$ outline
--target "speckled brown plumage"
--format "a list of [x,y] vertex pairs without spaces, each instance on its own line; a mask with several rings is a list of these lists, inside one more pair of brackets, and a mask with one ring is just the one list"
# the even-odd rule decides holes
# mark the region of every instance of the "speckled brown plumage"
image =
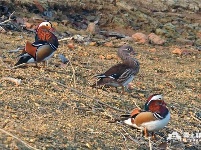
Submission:
[[125,45],[118,49],[117,54],[121,59],[122,61],[122,63],[112,66],[111,68],[104,73],[96,76],[99,80],[91,86],[94,87],[96,87],[102,85],[107,85],[117,87],[121,85],[124,91],[124,87],[128,87],[127,86],[133,79],[138,73],[140,68],[140,65],[137,59],[130,56],[130,54],[133,54],[134,52],[133,48],[131,46]]

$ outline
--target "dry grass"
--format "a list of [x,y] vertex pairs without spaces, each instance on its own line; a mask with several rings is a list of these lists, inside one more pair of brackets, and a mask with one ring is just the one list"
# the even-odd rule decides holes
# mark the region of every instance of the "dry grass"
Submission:
[[[176,131],[181,134],[184,132],[200,132],[200,120],[192,117],[195,113],[200,111],[201,106],[200,102],[201,84],[201,60],[200,53],[192,49],[193,53],[191,55],[179,56],[171,54],[172,47],[168,47],[144,45],[132,45],[138,53],[137,57],[141,64],[141,68],[140,72],[133,82],[134,90],[124,95],[117,93],[115,89],[111,88],[106,90],[99,89],[98,91],[89,87],[95,80],[93,76],[106,70],[112,65],[117,63],[120,60],[115,58],[107,59],[100,59],[99,55],[116,55],[117,48],[85,46],[79,45],[73,50],[68,49],[65,42],[61,42],[58,50],[52,59],[51,59],[47,68],[37,68],[31,65],[15,69],[10,69],[17,60],[16,56],[20,53],[8,53],[9,50],[15,49],[20,45],[24,45],[24,41],[28,40],[33,41],[33,35],[28,35],[24,33],[14,33],[14,35],[6,35],[2,34],[0,38],[1,53],[0,70],[0,78],[9,77],[21,79],[21,83],[18,87],[14,83],[4,80],[0,80],[0,128],[19,138],[19,139],[0,131],[0,149],[30,149],[22,141],[37,149],[136,149],[150,149],[149,140],[142,137],[140,132],[129,128],[125,125],[113,123],[106,123],[112,118],[122,114],[121,110],[128,112],[135,107],[135,103],[142,107],[148,95],[154,93],[162,93],[171,111],[171,120],[167,127],[156,133],[158,140],[152,142],[152,149],[158,149],[158,145],[166,140],[167,136],[174,131]],[[168,143],[168,149],[200,149],[199,144],[178,142],[178,143]],[[71,61],[72,65],[61,66],[58,55],[62,53]],[[75,78],[76,88],[74,85],[74,80],[72,66],[75,71]],[[151,48],[156,48],[156,52],[150,52]],[[23,35],[23,39],[19,40],[19,34]]]

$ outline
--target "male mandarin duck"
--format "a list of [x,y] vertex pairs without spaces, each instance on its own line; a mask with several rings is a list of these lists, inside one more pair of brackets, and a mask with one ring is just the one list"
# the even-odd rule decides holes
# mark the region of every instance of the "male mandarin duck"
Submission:
[[145,109],[143,110],[136,108],[128,115],[121,115],[121,121],[122,121],[126,124],[132,127],[137,128],[141,130],[144,130],[144,134],[146,138],[148,136],[148,132],[152,132],[152,136],[154,131],[157,131],[163,128],[167,125],[170,120],[170,113],[167,107],[166,108],[166,104],[163,99],[162,95],[158,94],[155,94],[150,96],[145,104]]
[[138,60],[130,56],[130,54],[135,54],[135,53],[132,47],[127,45],[124,45],[118,49],[117,55],[121,58],[122,61],[123,62],[113,66],[108,70],[105,73],[95,76],[99,79],[96,84],[95,82],[92,86],[92,87],[96,87],[101,85],[105,85],[117,87],[121,86],[122,88],[122,93],[124,93],[124,87],[126,87],[127,89],[128,84],[133,80],[135,75],[138,74],[140,67]]
[[57,50],[59,43],[57,37],[51,32],[54,30],[51,23],[49,22],[43,22],[37,27],[36,31],[35,42],[31,43],[28,40],[26,43],[25,47],[23,51],[19,56],[20,59],[18,61],[15,65],[16,66],[26,63],[36,63],[36,66],[38,62],[44,62],[53,56],[54,52]]

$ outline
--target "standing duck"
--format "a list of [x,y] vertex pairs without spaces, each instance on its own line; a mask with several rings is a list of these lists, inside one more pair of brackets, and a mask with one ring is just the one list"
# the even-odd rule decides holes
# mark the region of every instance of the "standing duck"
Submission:
[[19,56],[19,60],[18,61],[15,65],[16,66],[26,63],[36,63],[36,67],[38,62],[44,62],[46,61],[53,56],[54,52],[57,50],[59,43],[57,37],[51,32],[54,30],[51,23],[49,22],[43,22],[37,27],[36,31],[35,42],[31,43],[32,42],[27,41],[25,47],[23,51]]
[[139,72],[140,66],[138,60],[130,56],[130,54],[135,54],[133,49],[131,46],[125,45],[118,49],[117,55],[121,58],[122,62],[122,63],[112,66],[111,68],[104,73],[96,76],[99,79],[96,84],[95,82],[92,86],[92,87],[96,87],[101,85],[105,85],[117,87],[121,86],[122,88],[122,93],[124,93],[125,89],[124,90],[125,86],[127,89],[128,84],[133,80],[135,75]]
[[144,130],[144,134],[146,138],[148,136],[148,132],[152,132],[152,136],[154,131],[157,131],[163,128],[167,125],[170,120],[170,113],[167,107],[166,108],[166,104],[163,99],[162,95],[158,94],[155,94],[150,96],[145,104],[145,106],[144,110],[138,109],[140,108],[136,108],[128,115],[121,115],[122,118],[120,119],[126,124],[132,127],[137,128],[141,130]]

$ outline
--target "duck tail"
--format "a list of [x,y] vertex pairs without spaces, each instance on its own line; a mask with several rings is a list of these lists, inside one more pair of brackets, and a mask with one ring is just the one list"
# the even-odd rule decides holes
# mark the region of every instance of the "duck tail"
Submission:
[[20,65],[24,63],[27,63],[32,57],[28,55],[26,56],[20,56],[20,58],[16,64],[13,66],[17,66]]

